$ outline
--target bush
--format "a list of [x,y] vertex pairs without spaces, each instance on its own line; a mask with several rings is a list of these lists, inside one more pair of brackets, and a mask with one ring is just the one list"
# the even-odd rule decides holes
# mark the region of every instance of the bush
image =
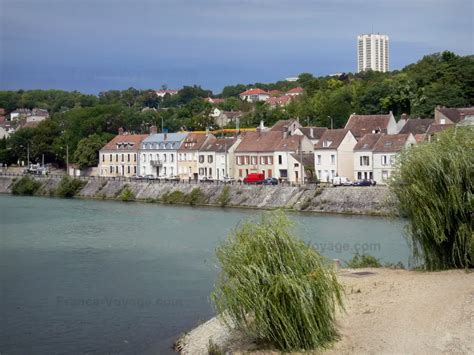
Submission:
[[320,255],[317,251],[291,235],[291,223],[282,212],[272,212],[264,215],[259,223],[246,222],[235,231],[230,236],[216,251],[221,270],[215,289],[211,296],[218,312],[229,316],[223,318],[229,326],[233,325],[259,341],[267,342],[284,351],[325,347],[338,338],[335,321],[335,312],[337,307],[342,307],[342,288],[337,280],[333,266]]
[[373,256],[366,254],[362,254],[356,253],[351,260],[347,263],[347,267],[352,268],[364,268],[369,267],[378,268],[382,266],[382,265],[378,259],[377,259]]
[[432,142],[428,142],[412,148],[402,154],[400,158],[400,167],[398,171],[390,185],[392,190],[398,198],[401,213],[408,218],[409,222],[407,232],[415,260],[420,260],[424,262],[424,267],[430,270],[454,268],[465,268],[474,266],[473,233],[473,209],[474,181],[473,177],[474,155],[474,129],[468,127],[448,130],[436,135]]
[[230,193],[230,188],[229,186],[225,186],[222,191],[220,195],[218,197],[217,201],[221,207],[226,207],[229,203],[231,198]]
[[186,195],[182,192],[178,190],[177,190],[170,193],[168,192],[162,195],[161,200],[162,202],[167,204],[184,203],[184,202]]
[[204,198],[205,198],[204,194],[200,188],[194,188],[191,192],[191,193],[187,195],[186,194],[184,199],[186,203],[188,203],[193,206],[194,205],[200,204],[204,203]]
[[41,183],[35,180],[28,176],[25,176],[20,179],[14,182],[14,184],[12,188],[12,194],[17,195],[34,195],[39,189],[41,185]]
[[129,186],[126,185],[122,190],[120,193],[118,197],[121,201],[126,202],[135,200],[135,196],[129,187]]
[[70,197],[74,197],[81,188],[85,185],[85,181],[83,181],[76,179],[71,178],[68,176],[66,176],[61,179],[60,183],[55,192],[56,196],[70,198]]

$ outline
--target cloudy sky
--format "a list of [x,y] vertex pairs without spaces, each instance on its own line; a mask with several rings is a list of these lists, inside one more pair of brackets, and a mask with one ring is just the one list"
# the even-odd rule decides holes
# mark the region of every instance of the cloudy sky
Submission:
[[272,82],[303,72],[310,72],[316,75],[356,71],[356,36],[363,33],[379,32],[390,36],[391,68],[398,69],[419,59],[424,55],[448,49],[462,55],[474,53],[473,27],[474,1],[470,0],[124,0],[0,0],[0,89],[56,88],[94,93],[107,89],[138,88],[158,88],[164,84],[176,89],[183,85],[198,84],[218,92],[226,85],[239,83]]

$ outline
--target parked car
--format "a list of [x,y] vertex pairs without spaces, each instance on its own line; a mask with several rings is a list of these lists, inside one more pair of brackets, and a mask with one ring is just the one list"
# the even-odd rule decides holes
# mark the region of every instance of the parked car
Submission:
[[246,184],[261,184],[263,183],[265,179],[264,174],[260,173],[250,173],[244,178],[243,182]]
[[348,186],[352,185],[351,181],[346,177],[341,176],[337,176],[335,177],[334,177],[332,182],[333,186]]
[[358,180],[353,183],[353,186],[371,186],[372,184],[370,180],[365,180],[361,179],[363,180]]
[[165,180],[172,182],[178,182],[180,181],[180,177],[175,175],[173,175],[169,177]]
[[151,180],[155,179],[154,175],[150,174],[146,175],[142,178],[146,179]]
[[235,179],[230,177],[224,177],[220,179],[220,182],[224,183],[228,184],[226,183],[231,183],[235,182]]
[[204,177],[200,179],[200,182],[203,183],[213,183],[214,181],[215,180],[211,177]]
[[277,185],[278,183],[278,179],[277,179],[273,177],[269,177],[267,178],[263,181],[264,186],[265,185]]

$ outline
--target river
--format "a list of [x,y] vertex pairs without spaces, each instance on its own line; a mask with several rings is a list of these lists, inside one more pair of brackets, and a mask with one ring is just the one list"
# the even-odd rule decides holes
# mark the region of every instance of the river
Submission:
[[[18,197],[2,195],[0,199],[0,354],[135,354],[171,354],[173,341],[181,334],[214,315],[209,298],[217,272],[214,249],[239,222],[262,213],[252,210],[180,207],[154,204],[29,197]],[[293,213],[289,215],[296,223],[296,229],[300,236],[320,250],[326,257],[347,260],[358,250],[375,256],[384,262],[402,262],[407,266],[409,251],[402,232],[404,221],[370,217],[300,214]]]

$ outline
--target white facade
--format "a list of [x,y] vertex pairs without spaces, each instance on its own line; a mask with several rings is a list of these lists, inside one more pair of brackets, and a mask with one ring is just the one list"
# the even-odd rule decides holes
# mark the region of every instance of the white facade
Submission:
[[357,48],[358,68],[358,72],[369,70],[384,72],[389,71],[389,38],[387,35],[375,34],[364,34],[357,37],[358,46]]
[[[364,151],[354,151],[354,173],[353,180],[360,180],[362,179],[367,180],[374,179],[373,172],[373,165],[374,163],[373,158],[373,154],[371,150]],[[350,175],[346,177],[351,178]]]

